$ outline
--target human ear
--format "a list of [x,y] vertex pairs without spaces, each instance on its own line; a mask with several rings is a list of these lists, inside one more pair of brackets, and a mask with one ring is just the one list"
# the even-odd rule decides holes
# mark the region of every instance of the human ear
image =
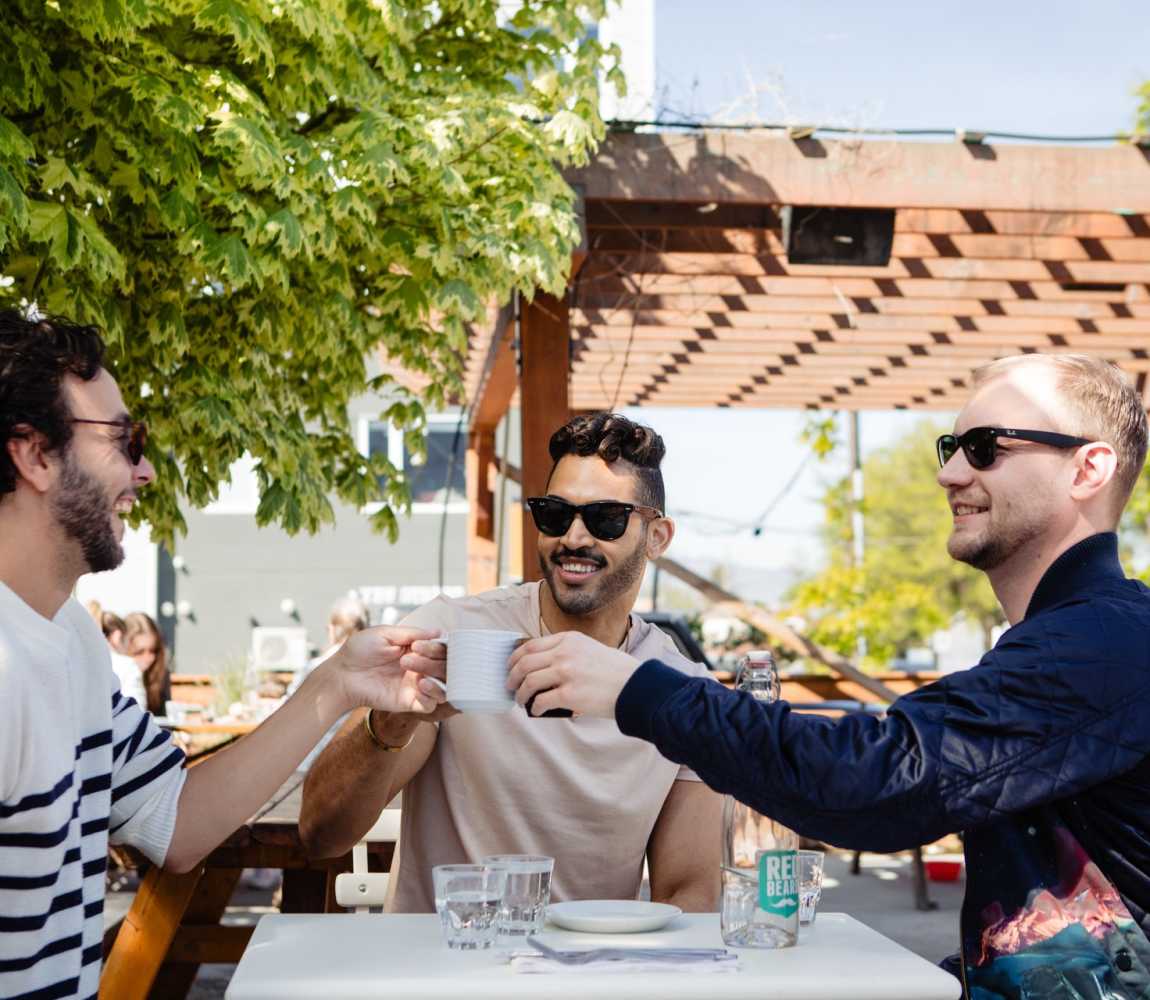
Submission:
[[661,517],[651,521],[647,532],[646,545],[646,551],[648,559],[657,559],[664,553],[669,546],[674,534],[675,526],[671,518]]
[[45,437],[42,433],[27,425],[17,425],[7,443],[8,454],[19,476],[38,492],[46,492],[54,482],[57,463],[54,456],[47,450]]
[[1113,479],[1117,468],[1117,455],[1112,446],[1103,442],[1094,442],[1078,449],[1075,459],[1075,473],[1070,492],[1071,497],[1077,500],[1089,500],[1106,488]]

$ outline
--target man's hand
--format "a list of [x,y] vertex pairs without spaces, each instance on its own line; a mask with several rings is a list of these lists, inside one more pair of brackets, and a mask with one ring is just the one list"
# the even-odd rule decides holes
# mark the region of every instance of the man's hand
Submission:
[[[401,664],[405,669],[420,675],[428,675],[444,680],[446,669],[447,646],[443,642],[427,639],[413,641],[408,651],[402,655]],[[422,678],[417,682],[420,692],[431,697],[440,704],[426,717],[426,721],[437,722],[460,713],[452,705],[444,700],[446,696],[440,687],[428,680]]]
[[434,718],[446,698],[441,690],[426,680],[420,684],[423,674],[444,677],[445,657],[433,655],[433,647],[444,651],[444,645],[430,641],[437,633],[414,628],[383,626],[354,633],[319,669],[338,681],[344,711],[363,706],[390,713],[409,713]]
[[579,632],[564,632],[532,640],[520,646],[511,656],[508,688],[516,690],[516,702],[525,705],[534,695],[533,714],[538,717],[551,708],[568,708],[577,714],[613,719],[618,696],[641,661],[617,649],[611,648]]

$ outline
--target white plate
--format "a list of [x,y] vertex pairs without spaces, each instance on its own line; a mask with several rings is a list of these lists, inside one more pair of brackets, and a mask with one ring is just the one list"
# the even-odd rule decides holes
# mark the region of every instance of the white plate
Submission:
[[579,900],[551,904],[548,908],[548,917],[551,922],[562,928],[575,931],[595,933],[631,933],[658,930],[682,913],[681,909],[671,904],[648,902],[633,900]]

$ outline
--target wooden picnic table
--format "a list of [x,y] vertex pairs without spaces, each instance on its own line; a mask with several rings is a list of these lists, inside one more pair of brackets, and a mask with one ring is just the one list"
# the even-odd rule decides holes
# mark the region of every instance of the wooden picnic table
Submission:
[[[116,930],[107,955],[100,983],[100,1000],[143,1000],[148,997],[181,1000],[186,996],[201,963],[237,963],[254,931],[250,926],[223,926],[220,922],[244,867],[283,869],[281,913],[322,913],[329,907],[335,875],[351,869],[350,853],[335,859],[312,860],[307,856],[298,834],[304,772],[296,772],[248,823],[238,829],[190,873],[176,874],[151,866],[142,880],[130,910]],[[389,870],[395,843],[379,842],[368,845],[373,870]],[[139,865],[146,864],[140,855],[127,851]]]

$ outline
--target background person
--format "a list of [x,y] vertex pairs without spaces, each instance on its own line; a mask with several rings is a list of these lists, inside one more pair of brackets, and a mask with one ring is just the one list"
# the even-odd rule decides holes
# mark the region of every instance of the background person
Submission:
[[[393,867],[391,911],[432,912],[431,866],[499,853],[545,854],[556,858],[552,889],[554,899],[638,897],[645,857],[649,865],[651,898],[699,911],[714,911],[718,895],[720,800],[692,774],[636,740],[622,737],[614,725],[593,719],[533,719],[517,710],[498,715],[458,714],[447,704],[430,716],[356,712],[311,768],[305,785],[300,830],[311,855],[322,857],[343,854],[373,825],[383,807],[402,789],[403,797],[399,859]],[[577,417],[552,435],[548,496],[530,504],[540,531],[537,550],[544,581],[501,588],[458,599],[439,597],[407,617],[406,624],[437,631],[466,628],[507,629],[535,637],[572,628],[640,658],[657,657],[685,675],[702,676],[706,669],[680,655],[669,637],[631,612],[649,560],[663,554],[673,537],[674,524],[664,516],[663,441],[653,431],[612,413]],[[443,676],[444,646],[417,642],[402,664]],[[424,679],[424,694],[442,700],[439,690]],[[575,514],[571,505],[604,504]]]
[[[143,671],[136,659],[125,654],[124,638],[126,630],[125,621],[112,612],[101,610],[98,619],[101,629],[109,647],[112,668],[118,679],[123,696],[134,699],[141,707],[148,708],[148,700]],[[158,714],[164,715],[162,703]]]
[[165,712],[165,705],[171,696],[171,681],[168,667],[166,646],[161,632],[156,622],[145,612],[132,612],[125,617],[122,643],[124,650],[136,663],[142,675],[147,698],[146,709],[154,715],[163,716]]

